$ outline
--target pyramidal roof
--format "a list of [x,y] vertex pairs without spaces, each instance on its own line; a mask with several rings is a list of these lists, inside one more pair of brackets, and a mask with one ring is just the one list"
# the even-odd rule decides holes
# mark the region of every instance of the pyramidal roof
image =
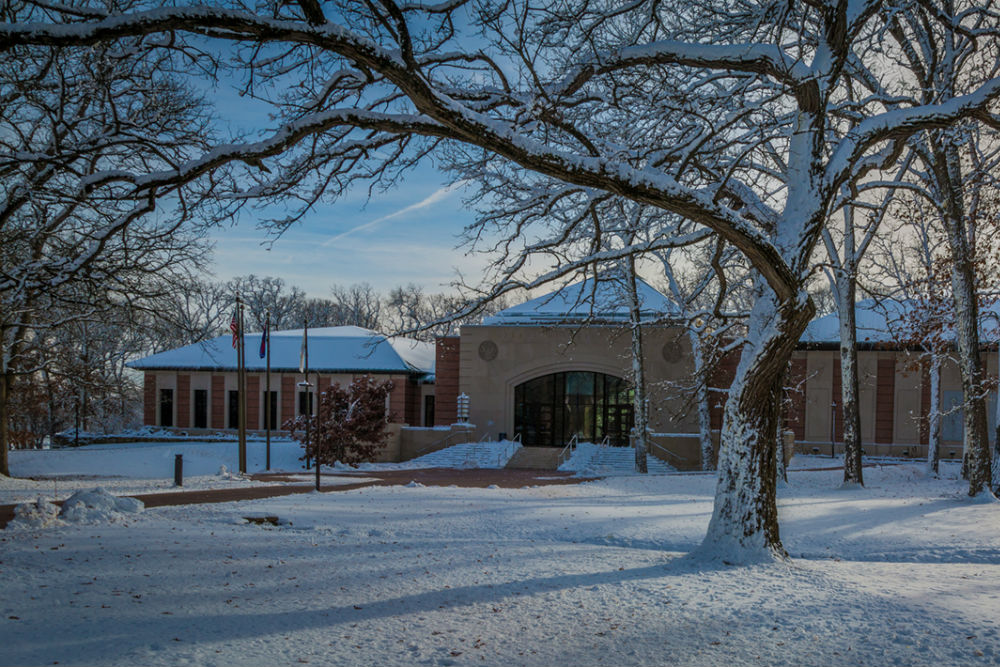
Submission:
[[[312,329],[308,330],[308,358],[310,371],[328,372],[434,373],[435,350],[433,344],[400,337],[393,338],[355,325]],[[162,352],[128,363],[130,367],[139,370],[187,370],[216,371],[237,370],[236,350],[232,346],[232,335],[223,335],[210,340]],[[298,329],[271,332],[271,370],[278,372],[298,372],[303,331]],[[262,333],[245,334],[246,368],[251,371],[264,371],[267,363],[258,354]]]
[[[504,310],[483,320],[485,325],[527,325],[593,322],[623,322],[629,319],[629,304],[625,283],[609,276],[597,279],[589,278]],[[674,302],[644,281],[637,278],[637,291],[640,308],[640,320],[647,321],[679,318],[680,310]]]

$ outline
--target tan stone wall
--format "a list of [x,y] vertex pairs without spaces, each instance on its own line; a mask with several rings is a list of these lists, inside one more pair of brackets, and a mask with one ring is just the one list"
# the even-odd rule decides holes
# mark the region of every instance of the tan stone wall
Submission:
[[[499,433],[514,434],[514,390],[517,385],[537,377],[558,372],[577,370],[598,372],[628,379],[631,374],[630,340],[627,330],[616,327],[598,326],[576,327],[494,326],[464,326],[461,331],[460,368],[460,389],[470,397],[470,422],[476,426],[476,439],[485,435],[495,438]],[[682,417],[689,392],[679,388],[676,383],[688,383],[693,372],[690,345],[682,330],[675,328],[649,327],[644,329],[645,370],[650,398],[650,427],[654,432],[675,433],[696,433],[696,415],[692,409]],[[492,359],[492,348],[487,341],[496,346],[496,355]]]
[[472,429],[464,426],[453,425],[449,427],[413,427],[403,426],[399,429],[400,435],[397,461],[405,461],[458,444],[468,442],[474,439]]
[[[862,425],[862,441],[866,454],[877,456],[899,456],[926,457],[926,435],[923,431],[927,416],[929,377],[921,370],[919,353],[903,351],[859,351],[859,397]],[[823,455],[830,453],[830,402],[836,398],[839,404],[839,353],[834,351],[807,351],[807,388],[805,438],[797,440],[797,451],[810,454],[815,447]],[[941,393],[961,391],[961,380],[957,364],[952,358],[942,367]],[[942,438],[943,456],[948,457],[952,451],[961,450],[961,440]],[[983,360],[989,376],[996,376],[996,353],[983,353]],[[842,454],[842,428],[837,428],[834,451]]]

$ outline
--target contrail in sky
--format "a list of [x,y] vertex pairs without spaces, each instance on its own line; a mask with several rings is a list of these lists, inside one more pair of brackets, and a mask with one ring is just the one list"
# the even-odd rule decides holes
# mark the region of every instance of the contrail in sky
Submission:
[[465,184],[462,181],[448,186],[444,186],[435,191],[421,201],[414,203],[396,211],[359,225],[344,231],[330,238],[321,244],[327,246],[351,234],[374,226],[385,221],[405,215],[412,212],[425,208],[445,199],[454,190]]

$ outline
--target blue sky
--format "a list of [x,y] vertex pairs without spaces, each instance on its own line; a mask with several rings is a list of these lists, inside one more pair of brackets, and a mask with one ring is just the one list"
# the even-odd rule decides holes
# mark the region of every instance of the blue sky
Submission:
[[[467,256],[465,249],[456,249],[462,229],[474,220],[474,214],[463,207],[461,189],[447,189],[445,176],[428,165],[410,172],[401,185],[385,193],[376,192],[369,201],[364,185],[347,193],[334,204],[320,207],[270,245],[273,238],[257,227],[252,212],[244,212],[236,226],[220,228],[211,236],[215,243],[214,265],[207,267],[220,280],[251,273],[278,277],[305,290],[310,296],[327,297],[331,285],[367,282],[383,293],[400,284],[417,283],[429,292],[452,291],[448,284],[457,278],[456,267],[472,282],[479,280],[484,262],[481,256]],[[258,131],[274,127],[268,116],[272,109],[265,103],[238,95],[225,77],[216,85],[202,83],[204,92],[214,105],[222,123],[236,134],[242,130]]]
[[244,213],[238,226],[219,229],[213,236],[216,245],[213,272],[221,280],[250,273],[280,277],[290,285],[299,286],[312,296],[326,296],[332,285],[368,282],[381,292],[413,281],[430,292],[450,291],[449,282],[455,280],[458,267],[471,282],[479,278],[484,259],[457,248],[460,231],[473,220],[473,214],[463,206],[461,188],[447,188],[443,174],[428,169],[413,172],[402,185],[385,193],[377,193],[367,202],[364,188],[348,194],[335,204],[322,206],[302,222],[290,228],[270,246],[272,238],[257,226],[251,214]]

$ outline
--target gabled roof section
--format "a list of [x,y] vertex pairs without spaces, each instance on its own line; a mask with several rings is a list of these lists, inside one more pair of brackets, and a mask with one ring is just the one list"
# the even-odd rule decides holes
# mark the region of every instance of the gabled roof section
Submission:
[[[425,374],[434,372],[435,349],[433,344],[400,337],[391,338],[370,330],[354,326],[309,329],[308,336],[309,370],[321,372],[363,372]],[[207,341],[155,354],[128,364],[131,368],[139,370],[175,370],[228,371],[237,369],[236,350],[231,346],[232,335],[224,335]],[[277,372],[298,372],[303,331],[299,329],[271,332],[271,369]],[[259,357],[261,333],[245,335],[246,366],[249,371],[264,371],[267,361]]]
[[[609,277],[596,280],[590,278],[509,308],[483,320],[485,325],[543,325],[594,322],[627,322],[629,318],[629,308],[624,283]],[[642,321],[671,320],[680,318],[680,310],[674,302],[644,281],[637,278],[637,287]]]

